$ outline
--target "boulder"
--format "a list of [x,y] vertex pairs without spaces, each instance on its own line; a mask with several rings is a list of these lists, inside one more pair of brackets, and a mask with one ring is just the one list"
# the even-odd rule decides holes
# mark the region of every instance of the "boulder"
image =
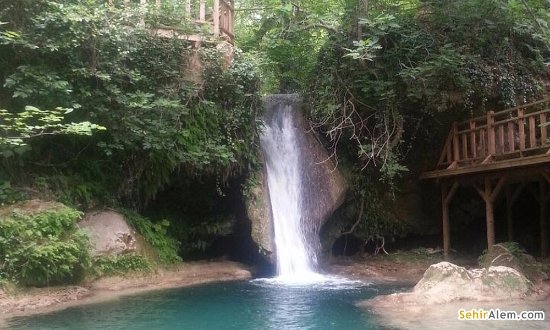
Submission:
[[532,291],[532,284],[523,274],[512,268],[501,266],[493,266],[486,268],[468,270],[462,267],[446,262],[440,262],[429,267],[422,278],[414,288],[412,292],[390,294],[378,296],[374,298],[357,303],[359,307],[374,308],[395,308],[441,304],[455,302],[482,302],[501,301],[526,297]]
[[91,248],[90,253],[92,256],[111,255],[116,255],[136,251],[138,247],[137,244],[136,233],[128,223],[123,215],[117,212],[110,210],[103,210],[87,213],[84,217],[77,225],[89,234]]
[[502,266],[492,266],[487,268],[468,270],[462,267],[446,262],[442,262],[430,266],[426,271],[423,277],[414,288],[413,294],[427,303],[440,303],[461,300],[473,300],[477,301],[492,300],[499,300],[511,298],[519,298],[524,296],[530,291],[532,284],[525,276],[513,268]]

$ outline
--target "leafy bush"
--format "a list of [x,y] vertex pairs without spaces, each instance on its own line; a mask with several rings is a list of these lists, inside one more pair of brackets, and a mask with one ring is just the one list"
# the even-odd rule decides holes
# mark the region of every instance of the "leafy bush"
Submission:
[[123,213],[128,220],[133,226],[158,253],[159,260],[161,263],[168,264],[174,263],[182,260],[178,255],[178,251],[180,243],[175,239],[169,236],[168,231],[170,224],[168,220],[163,220],[158,223],[154,223],[150,220],[132,211],[124,210]]
[[[499,246],[505,250],[507,250],[509,254],[517,258],[519,258],[526,253],[525,249],[518,243],[517,242],[509,241],[510,242],[505,242],[497,244]],[[485,267],[491,264],[491,259],[487,260],[488,252],[486,248],[478,258],[478,262],[481,266]]]
[[63,207],[34,214],[26,214],[16,209],[7,215],[0,216],[0,265],[0,278],[5,278],[26,285],[47,285],[77,279],[83,269],[89,266],[90,258],[88,251],[88,237],[74,226],[80,218],[82,213],[67,207]]
[[150,272],[152,269],[150,262],[144,257],[140,255],[131,253],[133,254],[126,254],[115,256],[102,256],[95,259],[93,263],[93,268],[95,275],[99,276],[114,275],[124,275],[130,272]]

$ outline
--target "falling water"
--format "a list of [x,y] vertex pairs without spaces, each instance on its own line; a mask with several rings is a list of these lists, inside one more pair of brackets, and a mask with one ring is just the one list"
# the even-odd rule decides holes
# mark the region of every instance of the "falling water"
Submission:
[[293,106],[286,104],[277,104],[267,122],[262,137],[262,147],[265,155],[267,172],[267,179],[273,218],[277,260],[277,266],[279,279],[294,282],[309,282],[320,275],[314,272],[312,258],[313,254],[308,246],[302,225],[302,181],[300,175],[301,170],[300,154],[297,143],[297,128],[293,120]]

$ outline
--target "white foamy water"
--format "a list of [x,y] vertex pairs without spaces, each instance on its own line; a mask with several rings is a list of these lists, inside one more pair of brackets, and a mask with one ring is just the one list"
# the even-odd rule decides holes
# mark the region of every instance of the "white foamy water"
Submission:
[[278,281],[286,283],[305,283],[322,281],[323,276],[315,272],[311,258],[313,254],[309,249],[301,224],[302,218],[301,201],[302,181],[300,175],[300,156],[296,138],[297,130],[292,121],[292,107],[288,105],[279,105],[275,110],[272,118],[266,126],[262,136],[261,142],[266,160],[267,180],[272,210],[277,259]]

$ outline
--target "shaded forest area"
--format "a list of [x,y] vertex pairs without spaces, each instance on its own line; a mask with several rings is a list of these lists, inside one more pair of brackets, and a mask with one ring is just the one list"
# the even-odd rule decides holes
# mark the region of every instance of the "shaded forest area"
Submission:
[[[438,191],[428,183],[418,183],[419,173],[433,168],[451,122],[540,99],[547,94],[550,83],[550,2],[543,0],[454,1],[384,0],[315,1],[311,0],[245,0],[236,2],[234,61],[228,66],[218,48],[205,42],[199,50],[185,40],[154,37],[148,29],[157,22],[171,22],[183,30],[203,34],[176,14],[180,1],[168,1],[142,24],[139,7],[108,6],[103,0],[0,0],[0,201],[3,205],[30,198],[55,200],[81,211],[107,207],[141,213],[145,220],[178,242],[177,253],[186,260],[229,254],[254,263],[249,239],[242,192],[245,186],[254,183],[247,177],[258,165],[262,94],[294,91],[303,94],[311,124],[345,174],[350,188],[345,202],[322,232],[329,247],[345,231],[360,243],[379,235],[397,247],[427,241],[430,245],[439,240],[438,199]],[[470,233],[478,233],[476,207],[455,210],[456,230],[471,226]],[[191,57],[201,57],[201,77],[193,77],[186,71]],[[469,193],[459,199],[474,204]]]

